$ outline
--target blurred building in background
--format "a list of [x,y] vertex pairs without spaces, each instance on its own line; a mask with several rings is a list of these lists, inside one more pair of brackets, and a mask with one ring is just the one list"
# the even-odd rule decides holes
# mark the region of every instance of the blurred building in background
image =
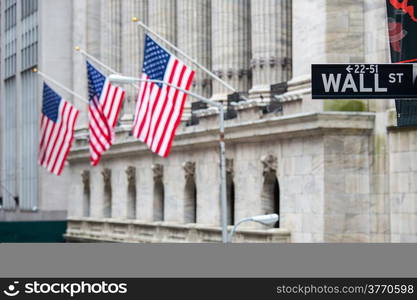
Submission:
[[[201,71],[197,72],[192,91],[222,103],[227,107],[226,138],[229,225],[247,216],[277,212],[281,219],[274,229],[246,223],[236,235],[236,241],[259,242],[417,242],[417,131],[412,128],[396,128],[394,101],[381,100],[311,100],[311,63],[389,63],[389,44],[385,0],[310,1],[306,0],[96,0],[75,0],[50,2],[49,11],[54,12],[53,6],[68,5],[56,13],[49,13],[50,25],[39,25],[40,54],[43,58],[36,63],[48,73],[87,99],[86,58],[72,49],[77,45],[124,75],[139,76],[141,68],[144,32],[130,21],[134,15],[240,91],[250,101],[239,101],[226,89]],[[220,241],[220,219],[217,112],[189,98],[182,124],[178,130],[170,156],[163,160],[130,135],[135,105],[135,88],[127,86],[128,94],[116,133],[116,141],[96,168],[89,165],[87,106],[79,102],[75,103],[81,111],[75,140],[63,178],[57,178],[36,167],[39,202],[66,203],[68,211],[68,227],[65,237],[69,241],[180,242],[199,242]],[[12,153],[25,157],[19,150],[11,151],[6,140],[22,138],[23,123],[17,119],[17,134],[2,130],[2,180],[11,181],[10,170],[18,170],[24,159],[17,159],[18,168],[10,167]],[[5,69],[7,31],[2,27],[2,95],[8,91]],[[18,195],[21,203],[27,188],[7,183],[7,189]],[[24,80],[19,67],[16,73],[17,86]],[[2,129],[12,122],[2,113]],[[55,197],[43,194],[43,190],[56,191]],[[8,96],[5,103],[20,105]],[[6,9],[2,1],[2,26]],[[26,154],[36,157],[34,148]],[[63,188],[51,188],[55,183]],[[6,204],[4,188],[1,193]]]
[[5,0],[0,3],[0,44],[1,53],[0,64],[1,68],[0,79],[0,220],[0,241],[55,241],[62,240],[61,236],[65,228],[67,214],[68,174],[59,179],[51,176],[39,168],[37,162],[39,119],[40,109],[42,105],[40,83],[36,74],[32,72],[32,68],[38,67],[51,74],[59,80],[68,81],[71,77],[72,40],[67,38],[71,35],[72,24],[71,15],[72,8],[71,1]]

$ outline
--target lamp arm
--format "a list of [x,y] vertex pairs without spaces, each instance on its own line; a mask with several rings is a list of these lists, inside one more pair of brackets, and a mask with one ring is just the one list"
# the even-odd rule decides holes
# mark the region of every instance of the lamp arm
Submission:
[[234,234],[236,231],[238,226],[242,223],[247,222],[252,220],[251,216],[246,218],[242,219],[235,224],[232,229],[228,237],[228,242],[231,242]]

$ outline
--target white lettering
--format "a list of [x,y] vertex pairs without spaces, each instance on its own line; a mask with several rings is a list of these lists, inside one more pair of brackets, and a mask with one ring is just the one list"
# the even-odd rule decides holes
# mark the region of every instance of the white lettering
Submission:
[[389,76],[389,83],[395,83],[396,81],[396,77],[394,73],[390,73]]
[[323,83],[325,90],[326,94],[327,93],[329,92],[331,87],[332,87],[334,92],[338,92],[340,83],[341,75],[342,74],[337,74],[337,78],[335,78],[334,74],[329,74],[329,78],[327,80],[326,74],[322,74]]
[[401,73],[397,73],[398,78],[398,82],[401,83],[402,83],[402,76],[405,74]]
[[341,92],[347,92],[345,91],[349,88],[353,90],[354,92],[358,92],[358,90],[355,84],[352,74],[347,74],[346,78],[344,82],[344,84],[342,88]]
[[379,74],[374,74],[375,82],[375,92],[387,92],[387,88],[379,87]]
[[360,92],[372,92],[373,90],[372,88],[368,88],[364,87],[364,74],[359,74],[360,78],[360,89],[359,87]]

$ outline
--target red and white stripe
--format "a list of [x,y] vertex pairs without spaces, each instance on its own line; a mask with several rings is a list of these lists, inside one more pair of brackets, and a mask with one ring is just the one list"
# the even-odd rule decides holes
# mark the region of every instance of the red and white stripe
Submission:
[[60,175],[63,171],[64,165],[73,141],[75,124],[79,111],[74,108],[70,103],[62,99],[59,109],[58,121],[54,122],[45,115],[43,113],[41,118],[40,135],[41,137],[39,151],[39,164],[46,168],[50,172],[56,175]]
[[99,99],[90,100],[89,111],[90,149],[90,161],[93,166],[97,165],[101,159],[102,153],[109,149],[113,142],[114,137],[113,130],[117,123],[125,94],[125,91],[120,87],[111,85],[107,78]]
[[108,119],[112,129],[116,126],[119,114],[122,107],[123,100],[125,95],[125,91],[121,88],[117,86],[111,85],[107,77],[103,88],[102,93],[100,97],[100,102],[103,108],[103,112],[107,119]]
[[[172,87],[164,85],[160,89],[157,84],[148,82],[143,82],[138,93],[136,108],[136,113],[133,128],[133,135],[140,140],[146,143],[152,151],[163,157],[168,157],[174,136],[181,119],[187,94]],[[195,73],[193,70],[172,55],[167,66],[164,81],[181,88],[185,90],[189,90]],[[142,74],[142,79],[150,79],[146,74]]]

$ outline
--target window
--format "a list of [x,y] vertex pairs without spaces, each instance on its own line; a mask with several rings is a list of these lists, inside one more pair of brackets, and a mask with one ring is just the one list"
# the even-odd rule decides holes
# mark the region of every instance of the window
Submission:
[[230,225],[234,225],[235,223],[235,195],[234,174],[234,163],[233,159],[226,159],[226,183],[227,205],[227,224]]
[[103,216],[105,218],[111,218],[112,212],[112,197],[111,176],[111,171],[108,169],[104,169],[102,172],[103,179],[104,183],[104,187]]
[[84,170],[81,175],[83,184],[83,216],[85,217],[89,217],[90,215],[90,211],[91,203],[90,205],[91,200],[90,187],[90,173],[88,170]]
[[190,179],[186,181],[185,192],[185,223],[196,223],[197,221],[197,191],[196,187],[195,180],[194,178],[190,178]]
[[21,47],[21,60],[22,70],[34,67],[37,63],[38,59],[38,32],[37,7],[37,0],[24,0],[22,3],[22,24]]
[[153,220],[156,221],[164,221],[164,200],[165,192],[164,194],[163,173],[163,166],[159,164],[156,164],[152,166],[153,170],[154,181],[153,194]]
[[[262,206],[263,214],[270,214],[275,213],[279,215],[280,202],[279,187],[278,181],[274,173],[269,173],[264,177],[264,181],[262,195]],[[279,220],[275,225],[276,228],[279,228]]]
[[16,28],[16,0],[7,0],[5,8],[5,22],[4,26],[5,30],[4,37],[5,35],[4,54],[4,75],[6,79],[16,74],[16,53],[17,49]]
[[156,221],[164,221],[164,186],[161,180],[158,180],[154,182],[154,213],[153,220]]
[[90,188],[88,185],[88,187],[84,187],[83,194],[83,216],[86,217],[90,217],[90,209],[91,205],[90,203],[91,199]]
[[126,169],[127,181],[128,185],[127,186],[127,218],[131,219],[135,219],[136,217],[136,204],[137,200],[136,181],[136,168],[131,166],[130,166]]
[[16,0],[6,0],[5,11],[5,31],[6,31],[15,26],[16,26],[17,13],[16,10]]
[[128,212],[127,217],[130,219],[135,219],[136,217],[136,186],[134,185],[129,185],[128,188]]
[[22,70],[23,70],[34,67],[37,64],[38,60],[38,52],[37,31],[38,29],[37,26],[22,34],[22,43],[21,58]]
[[15,75],[16,73],[16,44],[15,31],[15,27],[11,30],[5,34],[6,38],[5,47],[5,51],[4,56],[5,54],[4,63],[4,70],[5,78],[7,79]]
[[188,161],[183,164],[183,168],[185,173],[185,177],[184,200],[184,223],[197,223],[197,190],[195,180],[195,162]]
[[[264,178],[262,190],[261,201],[261,214],[270,214],[275,213],[279,215],[280,211],[280,192],[279,185],[277,177],[277,157],[270,155],[268,155],[261,158],[261,162],[263,163],[263,174]],[[276,228],[279,228],[279,220],[275,225]]]
[[38,7],[38,0],[21,0],[21,18],[23,19],[28,16],[32,14],[37,11]]
[[104,198],[103,217],[105,218],[111,218],[112,197],[112,191],[111,186],[106,185],[104,191]]

